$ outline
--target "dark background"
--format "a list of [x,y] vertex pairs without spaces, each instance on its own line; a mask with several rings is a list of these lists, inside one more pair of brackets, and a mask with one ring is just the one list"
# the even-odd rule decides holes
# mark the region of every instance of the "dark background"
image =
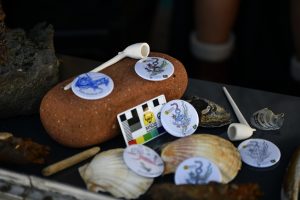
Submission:
[[[104,61],[110,58],[130,44],[138,42],[148,42],[152,51],[159,51],[170,55],[182,61],[189,73],[189,77],[198,78],[195,72],[201,65],[198,60],[192,57],[188,47],[189,34],[193,29],[193,1],[167,0],[156,0],[152,1],[140,0],[94,0],[78,1],[56,0],[29,0],[25,1],[17,0],[2,0],[3,6],[7,15],[6,20],[7,26],[11,28],[20,27],[26,29],[32,28],[36,23],[44,21],[53,25],[55,29],[55,46],[57,54],[63,54]],[[200,77],[203,79],[223,82],[242,86],[300,96],[300,84],[292,80],[289,73],[289,63],[294,51],[290,25],[289,1],[280,0],[276,1],[242,0],[233,32],[236,36],[236,47],[232,57],[226,66],[229,77],[225,80],[213,79],[209,77]],[[213,73],[218,73],[217,67]]]
[[[195,72],[202,64],[191,56],[188,46],[188,37],[193,27],[192,1],[174,0],[147,1],[143,0],[88,0],[84,1],[48,0],[2,0],[5,11],[7,15],[6,22],[8,27],[13,28],[20,27],[26,29],[33,27],[36,23],[44,21],[53,24],[55,31],[55,45],[57,54],[63,54],[104,61],[110,58],[130,44],[145,41],[149,43],[153,51],[159,51],[169,54],[183,62],[188,72],[190,77],[197,78]],[[278,1],[242,0],[238,17],[234,29],[236,36],[236,48],[227,69],[231,76],[224,82],[231,84],[300,96],[300,88],[298,83],[292,81],[289,72],[289,62],[294,50],[290,28],[289,1],[280,0]],[[246,180],[260,183],[267,199],[279,199],[282,178],[291,155],[299,140],[298,127],[298,116],[299,104],[298,99],[291,97],[228,86],[230,92],[238,105],[245,106],[241,108],[248,120],[251,113],[267,105],[274,109],[275,113],[284,112],[288,118],[279,133],[267,134],[257,130],[255,137],[268,139],[278,145],[282,152],[282,159],[274,170],[259,171],[248,167],[243,167],[236,180],[242,182]],[[39,142],[47,144],[53,148],[53,152],[60,152],[52,155],[49,164],[74,154],[76,150],[63,147],[51,140],[45,132],[38,116],[13,119],[2,120],[0,126],[1,130],[13,132],[18,136],[28,136],[34,138]],[[200,81],[197,85],[192,79],[193,87],[188,90],[190,94],[204,96],[230,108],[222,93],[219,85]],[[55,175],[51,179],[78,185],[84,187],[78,176],[76,165],[69,170],[64,171]],[[100,146],[103,151],[122,142],[120,137]],[[21,168],[17,166],[9,169],[32,174],[37,172],[35,168]],[[214,134],[226,134],[224,128],[213,130]],[[208,132],[201,128],[199,132]],[[219,73],[217,69],[214,73]]]

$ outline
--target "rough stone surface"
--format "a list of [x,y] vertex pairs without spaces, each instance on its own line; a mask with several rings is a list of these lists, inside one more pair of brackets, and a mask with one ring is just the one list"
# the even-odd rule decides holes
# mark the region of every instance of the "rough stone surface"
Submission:
[[150,56],[162,57],[170,61],[174,66],[174,75],[163,81],[152,81],[144,80],[135,73],[134,66],[138,60],[127,58],[105,69],[101,72],[110,76],[114,82],[114,90],[106,97],[96,100],[86,100],[78,97],[70,90],[66,91],[62,88],[73,80],[69,79],[58,84],[46,94],[42,101],[40,109],[40,115],[42,123],[50,136],[58,142],[69,147],[85,147],[101,143],[110,139],[120,134],[120,130],[117,120],[117,114],[162,94],[166,96],[167,101],[181,98],[185,91],[188,83],[188,79],[186,71],[182,63],[173,57],[160,53],[152,53]]
[[20,115],[30,114],[38,112],[39,105],[42,98],[45,94],[58,80],[58,67],[59,63],[57,57],[56,59],[53,43],[53,37],[54,31],[51,25],[46,26],[46,25],[42,23],[37,25],[27,33],[21,29],[17,29],[7,30],[5,34],[7,49],[7,59],[5,63],[0,66],[0,118],[5,118]]

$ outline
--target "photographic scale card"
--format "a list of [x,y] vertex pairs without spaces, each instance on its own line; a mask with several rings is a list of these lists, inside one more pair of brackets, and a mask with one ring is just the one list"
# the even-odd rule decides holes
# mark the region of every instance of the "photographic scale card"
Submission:
[[166,132],[161,123],[160,119],[161,109],[166,102],[166,99],[164,95],[160,95],[137,106],[118,114],[117,117],[124,139],[127,146],[134,144],[143,144],[150,141]]

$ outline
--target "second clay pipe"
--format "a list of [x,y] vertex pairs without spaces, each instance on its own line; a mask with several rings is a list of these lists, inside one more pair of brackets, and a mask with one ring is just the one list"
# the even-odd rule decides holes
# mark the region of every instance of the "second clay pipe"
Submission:
[[233,123],[229,125],[227,132],[228,136],[230,140],[235,141],[246,139],[252,136],[252,135],[255,130],[256,129],[251,128],[239,109],[238,107],[225,87],[223,87],[223,90],[236,115],[240,123]]

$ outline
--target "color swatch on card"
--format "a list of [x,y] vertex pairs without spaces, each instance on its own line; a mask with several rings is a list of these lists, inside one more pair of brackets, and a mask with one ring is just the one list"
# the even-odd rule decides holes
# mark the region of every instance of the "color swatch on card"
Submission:
[[125,141],[127,146],[134,144],[143,144],[161,135],[166,132],[161,123],[160,118],[160,114],[162,106],[166,103],[165,95],[161,95],[156,97],[124,112],[118,114],[117,118]]

